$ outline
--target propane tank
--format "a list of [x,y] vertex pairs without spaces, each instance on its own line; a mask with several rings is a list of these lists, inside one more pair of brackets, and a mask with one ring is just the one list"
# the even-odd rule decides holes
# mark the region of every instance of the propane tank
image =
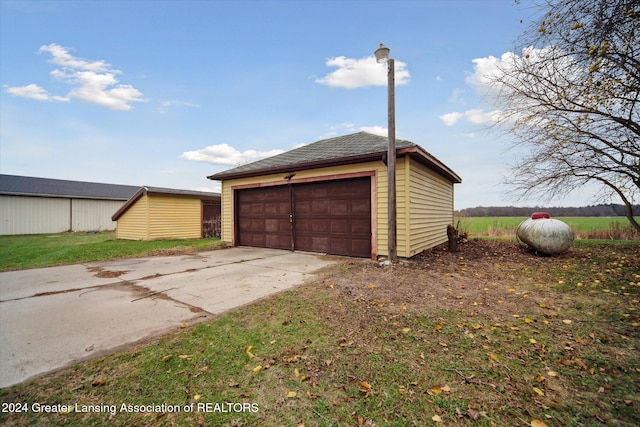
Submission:
[[516,231],[516,237],[535,251],[549,255],[555,255],[560,254],[568,250],[571,246],[574,239],[574,235],[572,229],[565,223],[555,219],[551,219],[549,214],[544,212],[536,212],[529,218],[520,223]]

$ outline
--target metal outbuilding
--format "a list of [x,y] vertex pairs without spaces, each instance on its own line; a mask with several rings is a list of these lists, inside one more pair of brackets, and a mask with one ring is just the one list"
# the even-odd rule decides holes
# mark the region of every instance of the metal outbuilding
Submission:
[[98,231],[113,230],[116,224],[110,218],[140,187],[134,186],[53,179],[1,174],[0,179],[0,235],[37,234],[73,231]]

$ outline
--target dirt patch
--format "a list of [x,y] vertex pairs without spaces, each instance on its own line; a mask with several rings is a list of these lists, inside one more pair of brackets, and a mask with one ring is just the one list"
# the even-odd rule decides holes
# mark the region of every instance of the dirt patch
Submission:
[[187,255],[192,255],[196,253],[198,249],[193,247],[187,246],[177,246],[179,247],[164,249],[155,249],[146,254],[148,256],[166,256]]
[[[391,310],[408,310],[416,312],[434,309],[454,309],[472,315],[479,314],[495,321],[500,321],[515,314],[542,314],[549,316],[572,302],[570,298],[565,298],[554,289],[561,283],[561,273],[576,260],[585,260],[605,256],[605,249],[593,248],[573,248],[562,255],[551,257],[538,255],[514,241],[500,240],[473,240],[461,245],[457,253],[448,252],[444,245],[389,267],[381,267],[375,262],[354,263],[346,268],[352,268],[352,274],[336,276],[330,279],[346,300],[355,300],[384,306]],[[640,267],[640,255],[627,254],[627,261]]]
[[88,271],[94,273],[94,276],[100,278],[116,278],[120,276],[129,272],[128,270],[122,271],[114,271],[106,270],[102,267],[88,267]]

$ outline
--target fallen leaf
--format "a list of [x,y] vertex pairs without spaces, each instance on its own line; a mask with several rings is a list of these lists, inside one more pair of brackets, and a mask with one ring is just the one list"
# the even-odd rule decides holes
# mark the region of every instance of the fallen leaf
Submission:
[[565,319],[561,321],[565,324],[571,324],[572,322],[573,321],[569,319]]
[[360,381],[360,387],[359,392],[363,394],[368,395],[370,391],[371,393],[372,387],[369,383],[365,382],[367,381],[362,381],[361,383]]
[[185,323],[181,323],[180,326],[182,328],[186,328],[187,326],[187,324]]
[[496,361],[498,360],[498,356],[496,354],[492,353],[490,353],[489,356],[491,360]]
[[535,344],[538,342],[534,339],[532,338],[528,340],[530,341],[529,342],[533,344]]
[[547,427],[547,425],[543,422],[537,419],[535,419],[531,421],[530,426],[533,427]]
[[201,395],[197,394],[192,398],[195,400],[199,400],[201,399]]
[[588,367],[581,359],[577,358],[574,359],[574,360],[576,364],[577,365],[584,370],[587,370],[588,368]]
[[250,345],[246,348],[246,354],[249,359],[253,358],[255,356],[251,353],[251,349],[254,347],[251,345]]
[[447,385],[445,385],[441,387],[442,389],[442,391],[446,392],[450,392],[451,390],[451,388]]
[[551,377],[556,377],[558,374],[554,371],[549,371],[548,370],[547,375]]
[[525,318],[525,322],[531,324],[529,323],[533,323],[534,321],[533,319],[529,318]]
[[260,365],[256,366],[254,369],[253,367],[253,372],[258,372],[263,368],[261,367],[263,366]]
[[430,390],[434,393],[437,394],[441,394],[443,390],[441,389],[443,388],[438,387],[434,387]]
[[410,328],[406,327],[402,329],[403,334],[404,333],[408,333],[410,330]]
[[102,386],[106,384],[107,382],[107,381],[103,379],[99,379],[92,382],[92,386],[96,387],[97,386]]
[[467,413],[468,416],[473,420],[478,420],[479,416],[480,415],[478,411],[472,408],[468,408]]
[[438,415],[434,415],[432,418],[433,421],[436,422],[442,422],[442,418]]
[[294,391],[289,391],[286,396],[288,398],[295,398],[297,395],[298,394]]
[[294,371],[294,375],[295,377],[299,377],[300,376],[298,368],[295,368]]
[[167,355],[163,357],[162,360],[164,362],[165,362],[172,358],[172,355]]
[[533,387],[533,389],[538,395],[543,396],[544,396],[544,392],[540,389],[536,387]]

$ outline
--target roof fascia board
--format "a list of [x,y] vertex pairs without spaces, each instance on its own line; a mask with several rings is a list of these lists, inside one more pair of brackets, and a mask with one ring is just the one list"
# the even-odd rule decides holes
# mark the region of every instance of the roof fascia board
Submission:
[[132,205],[141,197],[146,193],[146,187],[142,187],[115,213],[111,216],[112,221],[115,221],[127,211],[131,205]]
[[427,166],[432,168],[433,170],[454,183],[461,183],[462,179],[458,175],[445,165],[418,146],[402,149],[397,151],[397,156],[409,155]]

